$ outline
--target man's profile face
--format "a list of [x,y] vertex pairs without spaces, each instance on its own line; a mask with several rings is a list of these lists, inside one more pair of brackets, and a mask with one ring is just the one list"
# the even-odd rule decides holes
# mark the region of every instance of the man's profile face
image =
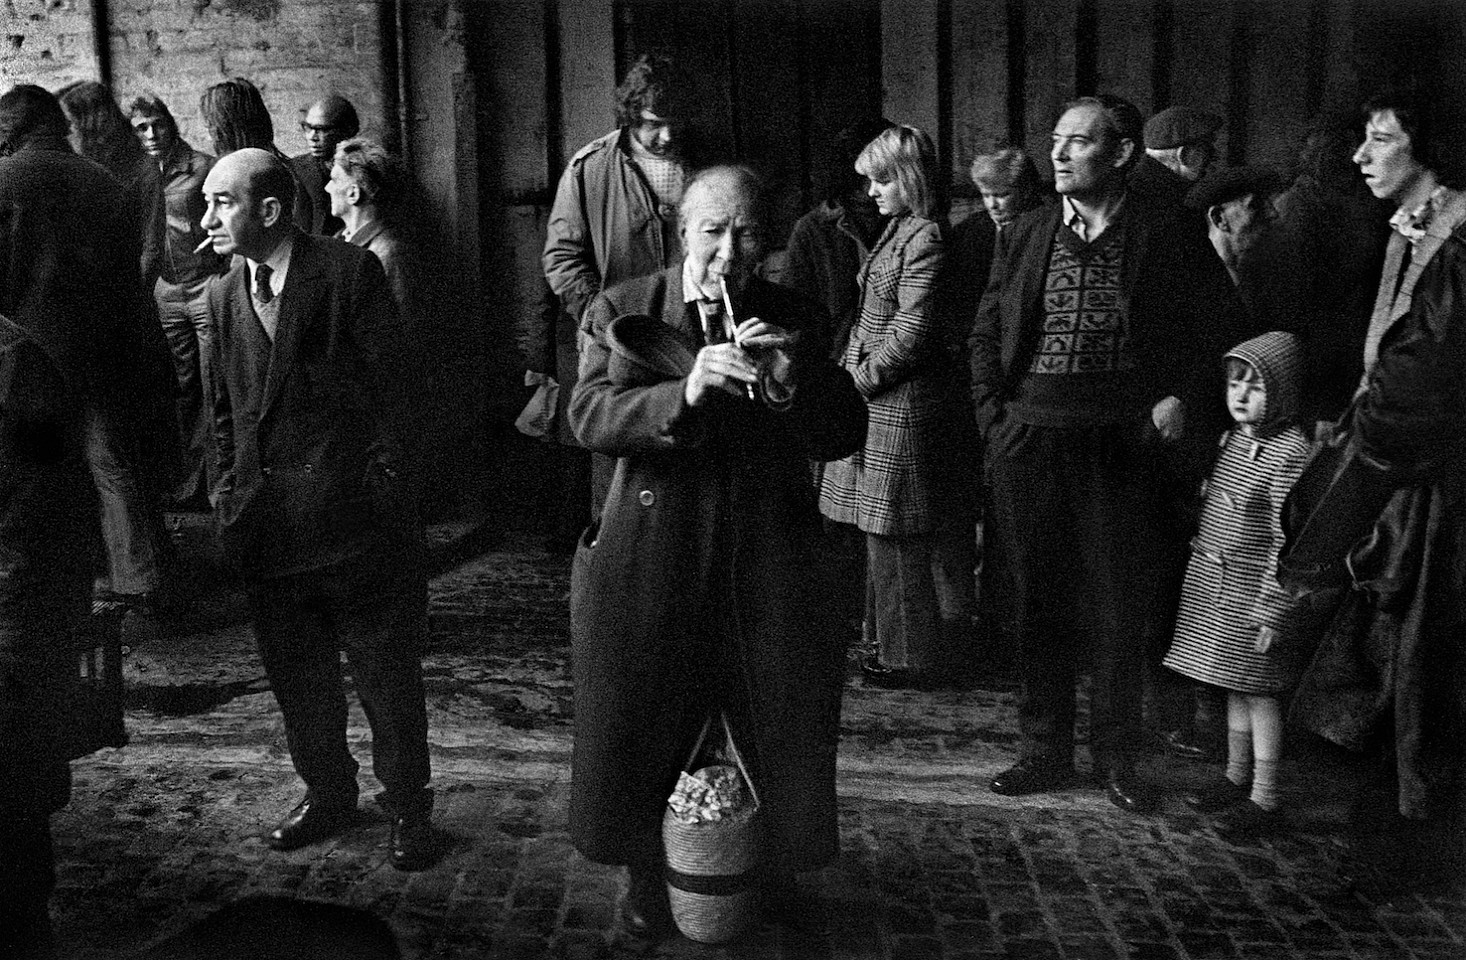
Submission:
[[1372,114],[1366,125],[1364,141],[1353,156],[1354,162],[1358,165],[1371,192],[1378,198],[1403,203],[1427,174],[1426,168],[1414,157],[1409,136],[1403,129],[1393,110],[1384,110]]
[[669,158],[675,157],[679,144],[679,124],[674,120],[657,115],[653,111],[643,109],[639,118],[632,128],[632,134],[640,145],[654,156]]
[[310,153],[316,160],[324,163],[333,160],[338,144],[346,139],[345,132],[342,128],[339,113],[332,112],[324,103],[315,103],[307,110],[300,129],[305,133]]
[[206,204],[200,227],[210,236],[215,253],[226,256],[238,254],[257,261],[265,258],[273,249],[265,220],[264,205],[254,202],[250,195],[248,171],[231,161],[235,155],[222,158],[207,175],[202,190]]
[[1055,188],[1058,193],[1077,199],[1099,198],[1110,192],[1119,179],[1121,169],[1134,147],[1129,141],[1113,141],[1112,134],[1107,130],[1102,110],[1097,105],[1081,104],[1065,112],[1056,124],[1052,137],[1051,157],[1055,173]]
[[130,118],[130,124],[140,143],[149,156],[159,160],[164,157],[171,151],[177,136],[174,126],[167,118],[138,112]]
[[351,206],[351,194],[356,185],[352,178],[339,163],[334,163],[331,169],[329,178],[325,186],[325,190],[329,197],[330,203],[330,215],[339,219],[345,217]]
[[715,298],[719,295],[718,279],[724,279],[733,293],[739,293],[752,273],[761,252],[756,221],[751,204],[741,191],[726,184],[695,184],[695,194],[687,200],[687,214],[682,225],[682,237],[690,277],[706,297]]

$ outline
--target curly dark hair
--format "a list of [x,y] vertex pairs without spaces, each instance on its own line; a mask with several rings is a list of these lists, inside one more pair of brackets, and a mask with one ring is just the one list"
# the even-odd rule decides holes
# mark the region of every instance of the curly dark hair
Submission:
[[1466,157],[1463,157],[1461,119],[1458,115],[1449,111],[1450,103],[1437,92],[1418,82],[1405,81],[1382,89],[1365,101],[1361,112],[1365,122],[1382,112],[1391,111],[1408,137],[1411,155],[1443,184],[1454,189],[1466,187]]
[[176,121],[166,103],[154,95],[139,95],[129,102],[126,112],[129,119],[143,116],[163,120],[176,132],[178,128]]
[[61,88],[57,98],[70,124],[74,145],[80,155],[99,163],[125,182],[132,180],[145,155],[128,121],[107,87],[98,81],[75,81]]
[[209,87],[201,97],[200,108],[204,123],[212,141],[214,152],[218,157],[249,146],[269,150],[274,149],[274,131],[272,119],[259,91],[247,78],[235,77]]
[[639,122],[643,111],[650,111],[659,116],[678,119],[685,114],[686,101],[689,92],[687,78],[671,59],[660,55],[646,54],[639,57],[627,71],[620,86],[616,90],[616,123],[622,127],[634,125]]

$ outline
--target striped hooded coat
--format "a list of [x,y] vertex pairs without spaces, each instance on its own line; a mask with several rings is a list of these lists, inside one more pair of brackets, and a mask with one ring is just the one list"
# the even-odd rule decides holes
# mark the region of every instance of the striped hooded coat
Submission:
[[[1184,580],[1174,639],[1163,664],[1192,679],[1245,694],[1276,694],[1288,690],[1297,680],[1299,636],[1307,627],[1306,602],[1290,597],[1277,581],[1277,558],[1283,542],[1281,519],[1284,500],[1311,456],[1310,442],[1298,425],[1304,360],[1299,341],[1290,333],[1270,332],[1244,342],[1226,355],[1249,363],[1260,374],[1266,393],[1262,419],[1247,430],[1242,424],[1222,435],[1220,456],[1206,485],[1201,517]],[[1254,650],[1260,626],[1273,627],[1279,635],[1266,655]]]

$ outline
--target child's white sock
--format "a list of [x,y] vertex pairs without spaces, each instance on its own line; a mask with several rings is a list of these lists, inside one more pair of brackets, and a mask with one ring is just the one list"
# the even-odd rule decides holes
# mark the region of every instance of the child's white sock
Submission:
[[1253,782],[1250,798],[1257,806],[1269,811],[1275,810],[1281,805],[1280,768],[1280,761],[1257,758],[1254,764]]
[[1252,736],[1249,730],[1228,729],[1228,750],[1226,772],[1227,779],[1238,786],[1245,786],[1250,780],[1254,779],[1252,751]]

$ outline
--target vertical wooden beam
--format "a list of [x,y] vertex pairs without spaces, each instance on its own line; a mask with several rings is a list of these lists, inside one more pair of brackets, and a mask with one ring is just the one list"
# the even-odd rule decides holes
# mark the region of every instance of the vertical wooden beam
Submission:
[[1008,24],[1006,0],[954,0],[951,15],[952,55],[952,102],[953,174],[958,196],[970,196],[975,189],[966,176],[974,157],[1010,135],[1008,55]]
[[[1152,105],[1155,111],[1173,105],[1185,105],[1213,111],[1223,116],[1227,115],[1231,65],[1229,52],[1231,48],[1234,0],[1174,0],[1173,9],[1175,26],[1169,97]],[[1225,128],[1218,141],[1225,157],[1228,134]]]
[[1042,174],[1049,175],[1049,146],[1054,124],[1063,103],[1073,98],[1075,91],[1075,40],[1078,17],[1078,0],[1030,0],[1025,6],[1025,42],[1028,54],[1025,65],[1025,118],[1024,143]]
[[91,6],[92,24],[92,39],[98,80],[110,89],[113,82],[110,30],[110,19],[107,0],[92,0]]
[[1248,24],[1254,53],[1248,73],[1249,95],[1247,162],[1286,163],[1292,160],[1300,136],[1313,113],[1309,103],[1310,81],[1310,0],[1267,0],[1251,3]]
[[1155,0],[1105,0],[1096,21],[1095,39],[1096,91],[1120,95],[1134,103],[1144,116],[1154,112]]
[[936,139],[940,130],[939,39],[939,0],[881,0],[883,113],[894,122],[920,127]]
[[767,178],[770,186],[770,236],[778,246],[803,210],[804,153],[800,106],[805,96],[805,81],[799,66],[803,56],[799,44],[802,29],[800,5],[768,0],[737,0],[731,5],[729,21],[731,84],[739,143],[738,158],[755,165]]
[[565,163],[582,146],[613,128],[613,93],[617,80],[613,38],[615,17],[612,0],[562,0],[558,5],[559,115],[560,138],[558,146],[560,162]]

